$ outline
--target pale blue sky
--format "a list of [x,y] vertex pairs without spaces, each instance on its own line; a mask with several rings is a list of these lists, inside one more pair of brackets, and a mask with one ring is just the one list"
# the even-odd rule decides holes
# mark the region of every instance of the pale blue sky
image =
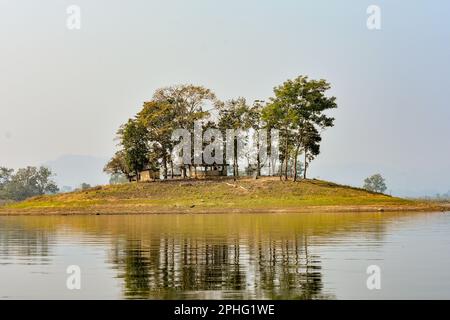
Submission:
[[[330,80],[340,108],[335,111],[336,126],[325,133],[321,156],[311,165],[311,176],[361,186],[363,177],[379,171],[386,176],[390,188],[395,194],[410,195],[449,191],[450,187],[450,125],[450,110],[447,95],[450,84],[450,1],[322,1],[276,0],[219,1],[207,0],[148,1],[74,0],[70,1],[0,0],[0,110],[2,118],[0,130],[0,165],[12,167],[41,164],[67,154],[109,157],[114,151],[114,134],[118,126],[139,110],[143,101],[149,99],[157,87],[188,82],[211,87],[222,100],[245,95],[249,100],[265,99],[271,95],[273,86],[301,74]],[[72,4],[80,5],[82,12],[82,26],[80,31],[69,31],[66,27],[66,7]],[[382,30],[370,31],[366,28],[366,9],[371,4],[380,5],[382,15]]]

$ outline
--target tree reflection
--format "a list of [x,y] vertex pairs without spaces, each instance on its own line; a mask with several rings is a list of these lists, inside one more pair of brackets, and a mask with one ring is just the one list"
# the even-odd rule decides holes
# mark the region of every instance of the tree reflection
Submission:
[[35,229],[29,229],[19,224],[15,224],[13,225],[0,225],[0,258],[6,260],[18,257],[27,257],[33,259],[27,259],[27,264],[47,264],[49,260],[48,257],[50,255],[51,241],[51,236],[45,230]]
[[[310,299],[333,298],[324,287],[322,266],[321,245],[341,246],[342,240],[361,243],[364,249],[372,249],[382,245],[388,223],[394,219],[411,219],[403,213],[395,214],[325,213],[321,214],[207,215],[173,215],[77,217],[20,217],[0,219],[0,263],[9,263],[8,259],[21,258],[19,263],[51,263],[49,256],[57,244],[64,247],[75,243],[79,246],[92,245],[108,251],[107,265],[116,270],[117,276],[123,280],[123,293],[126,298],[163,299]],[[21,259],[29,256],[33,259]]]
[[159,299],[188,297],[193,298],[257,298],[284,299],[312,299],[321,297],[323,284],[319,257],[308,252],[307,235],[290,238],[265,240],[259,239],[248,240],[236,239],[231,241],[225,238],[212,240],[205,238],[162,238],[149,241],[141,240],[127,240],[124,244],[116,243],[120,250],[115,250],[113,260],[118,263],[125,283],[125,296],[129,298],[154,298]]

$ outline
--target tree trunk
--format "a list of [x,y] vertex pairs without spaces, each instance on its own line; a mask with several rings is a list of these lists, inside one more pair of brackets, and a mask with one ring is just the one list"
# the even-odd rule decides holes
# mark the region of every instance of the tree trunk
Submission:
[[260,146],[259,139],[259,135],[258,133],[257,142],[257,167],[256,178],[259,178],[257,177],[261,176],[261,169],[260,152]]
[[304,162],[304,166],[303,179],[305,179],[306,181],[307,175],[307,170],[308,166],[307,159],[307,151],[305,150]]
[[167,180],[168,173],[167,160],[167,159],[164,155],[163,160],[163,176],[164,180]]
[[268,166],[268,175],[271,176],[272,176],[272,163],[271,154],[269,159]]
[[237,138],[234,138],[234,156],[233,154],[234,160],[233,158],[234,166],[234,180],[236,180],[239,175],[238,155],[238,149],[237,151],[238,143]]
[[299,147],[298,145],[295,152],[294,165],[294,179],[293,177],[294,182],[297,181],[297,167],[298,159]]
[[286,151],[285,166],[284,172],[285,178],[286,182],[288,179],[288,160],[289,162],[288,156]]
[[288,179],[288,160],[289,162],[288,153],[288,139],[287,128],[286,130],[286,134],[285,151],[285,173],[284,171],[285,177],[286,182]]

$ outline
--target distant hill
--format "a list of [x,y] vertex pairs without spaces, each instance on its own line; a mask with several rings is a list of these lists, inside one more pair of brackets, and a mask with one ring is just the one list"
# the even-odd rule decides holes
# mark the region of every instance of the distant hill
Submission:
[[163,181],[144,183],[130,183],[118,185],[109,185],[71,193],[35,197],[23,202],[8,205],[0,209],[0,213],[19,214],[117,214],[140,213],[215,213],[284,212],[335,211],[392,211],[415,210],[435,210],[440,208],[432,203],[400,199],[386,195],[368,192],[364,190],[318,180],[309,180],[297,182],[288,181],[284,182],[276,178],[263,178],[256,180],[247,178],[241,179],[236,182],[229,178],[217,180],[185,180]]
[[44,165],[52,169],[52,170],[56,175],[54,178],[60,189],[66,186],[73,188],[79,187],[83,183],[87,183],[93,186],[98,185],[103,185],[108,183],[109,179],[108,175],[103,173],[103,168],[108,160],[107,158],[96,157],[80,155],[64,155],[55,160],[44,163]]

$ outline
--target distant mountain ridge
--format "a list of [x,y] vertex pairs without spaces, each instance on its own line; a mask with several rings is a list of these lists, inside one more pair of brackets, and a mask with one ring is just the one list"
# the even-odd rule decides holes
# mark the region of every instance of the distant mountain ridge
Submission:
[[108,184],[109,178],[103,171],[104,166],[108,160],[107,158],[98,157],[83,155],[64,155],[56,159],[45,163],[43,165],[50,168],[55,175],[54,179],[60,189],[66,186],[73,188],[79,187],[83,183],[87,183],[93,186]]

